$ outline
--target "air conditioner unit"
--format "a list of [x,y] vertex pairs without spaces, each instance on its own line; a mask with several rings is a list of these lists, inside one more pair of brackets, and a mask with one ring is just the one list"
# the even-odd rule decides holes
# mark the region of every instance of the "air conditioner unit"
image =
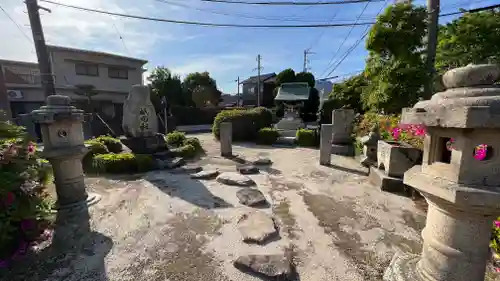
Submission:
[[10,99],[22,99],[23,97],[23,93],[19,90],[7,90],[7,94]]

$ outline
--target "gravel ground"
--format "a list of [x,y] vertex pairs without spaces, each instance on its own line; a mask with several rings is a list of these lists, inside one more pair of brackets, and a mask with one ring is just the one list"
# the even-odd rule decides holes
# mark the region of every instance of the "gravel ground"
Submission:
[[[425,223],[425,212],[410,199],[377,190],[367,182],[366,171],[354,159],[332,156],[333,168],[318,165],[319,151],[305,148],[278,148],[258,146],[250,144],[234,144],[233,151],[243,159],[270,158],[275,163],[269,168],[261,169],[260,174],[250,176],[271,205],[261,211],[274,215],[279,227],[280,237],[265,245],[245,244],[236,225],[240,216],[254,209],[239,204],[236,194],[240,187],[222,185],[214,180],[193,180],[187,175],[158,171],[140,175],[117,178],[86,178],[89,188],[102,196],[101,202],[90,208],[90,227],[71,251],[48,251],[21,265],[23,270],[15,270],[0,280],[52,281],[67,280],[118,280],[122,281],[163,280],[179,281],[188,280],[227,280],[242,281],[261,280],[236,270],[232,263],[239,255],[287,253],[292,256],[301,281],[366,280],[380,280],[384,270],[396,250],[418,253],[421,249],[420,233]],[[235,171],[236,162],[219,156],[219,145],[210,134],[197,134],[208,154],[196,163],[208,170]]]

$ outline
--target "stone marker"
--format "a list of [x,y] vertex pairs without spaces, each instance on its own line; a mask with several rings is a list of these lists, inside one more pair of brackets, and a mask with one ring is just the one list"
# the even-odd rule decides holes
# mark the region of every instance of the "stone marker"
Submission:
[[321,126],[320,141],[320,165],[330,165],[331,163],[331,142],[332,138],[333,126],[332,124],[322,124]]
[[262,206],[267,204],[267,201],[264,195],[259,190],[255,189],[240,189],[236,194],[238,198],[240,203],[249,206]]
[[361,138],[360,141],[363,146],[363,155],[360,161],[363,166],[368,167],[372,166],[377,164],[377,152],[378,142],[381,138],[378,124],[375,124],[371,129],[370,133],[368,135]]
[[200,172],[204,169],[201,166],[193,164],[188,164],[188,165],[180,167],[175,168],[171,170],[169,170],[170,173],[177,174],[191,174]]
[[235,267],[243,271],[250,271],[270,277],[280,281],[293,280],[294,268],[289,259],[284,255],[277,254],[279,255],[253,255],[241,256],[233,263]]
[[220,142],[221,156],[225,157],[229,157],[233,156],[232,151],[232,123],[230,122],[222,122],[220,125]]
[[211,179],[215,178],[219,175],[219,171],[217,170],[213,170],[205,171],[205,170],[191,175],[190,177],[193,179]]
[[259,211],[255,211],[248,214],[244,214],[238,221],[238,228],[243,238],[243,242],[252,243],[263,244],[269,240],[269,239],[278,234],[273,218],[263,212]]
[[47,97],[46,104],[39,109],[32,112],[31,116],[36,123],[40,123],[44,149],[42,153],[43,157],[47,159],[52,166],[57,197],[57,207],[59,210],[64,209],[74,209],[90,204],[96,203],[100,197],[96,194],[89,195],[86,191],[82,162],[83,157],[88,153],[88,149],[84,146],[84,139],[82,125],[84,115],[83,111],[71,106],[71,98],[61,95],[52,95]]
[[353,123],[355,116],[354,110],[350,109],[337,109],[332,111],[332,120],[333,128],[331,145],[332,147],[331,153],[334,154],[346,156],[354,156],[355,153],[354,148],[352,141],[352,136]]
[[255,165],[259,166],[262,165],[262,166],[267,165],[271,165],[273,163],[271,159],[267,158],[259,158],[257,159],[252,161],[252,164]]
[[492,150],[499,144],[500,122],[500,88],[491,85],[493,81],[497,81],[500,75],[500,69],[495,65],[471,65],[446,72],[443,77],[447,91],[434,94],[430,100],[417,103],[413,109],[404,109],[401,123],[406,124],[423,124],[428,129],[424,141],[424,152],[422,166],[415,166],[405,173],[403,182],[418,190],[429,203],[426,225],[422,232],[423,246],[421,255],[395,255],[384,276],[385,281],[408,280],[425,281],[471,281],[484,280],[493,222],[500,211],[500,155]]
[[122,142],[135,153],[142,154],[151,154],[162,151],[168,151],[166,143],[163,135],[158,133],[158,120],[154,106],[150,99],[150,89],[146,86],[138,85],[134,85],[129,93],[127,98],[123,106],[123,116],[122,127],[126,136],[121,138]]
[[256,167],[252,165],[249,165],[245,164],[243,165],[238,165],[236,168],[237,171],[242,174],[246,175],[253,174],[257,174],[259,173],[259,169]]
[[255,185],[255,183],[252,179],[247,176],[234,172],[225,172],[221,174],[215,179],[219,182],[227,185],[240,186],[251,186]]

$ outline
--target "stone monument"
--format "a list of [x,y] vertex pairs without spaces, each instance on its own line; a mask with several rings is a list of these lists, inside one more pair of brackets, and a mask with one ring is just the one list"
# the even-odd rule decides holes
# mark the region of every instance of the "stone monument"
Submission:
[[371,129],[368,135],[361,138],[360,141],[363,146],[363,155],[360,161],[363,166],[368,167],[375,165],[377,162],[377,148],[378,142],[381,138],[379,128],[376,123]]
[[95,203],[99,200],[99,196],[94,194],[88,194],[85,187],[82,160],[88,150],[85,146],[82,125],[84,115],[83,111],[71,106],[71,100],[69,97],[60,95],[47,96],[46,105],[37,110],[34,110],[31,114],[33,121],[40,124],[44,148],[42,154],[51,164],[54,175],[54,180],[57,196],[57,207],[59,210],[66,209],[71,209]]
[[163,135],[158,133],[158,120],[154,106],[150,99],[150,89],[146,86],[138,85],[134,85],[129,93],[127,98],[123,106],[123,118],[122,127],[125,133],[125,138],[121,138],[122,142],[135,153],[142,154],[148,154],[160,152],[168,150]]
[[284,116],[274,127],[279,131],[280,135],[278,142],[290,143],[294,144],[297,130],[305,127],[304,123],[299,115],[299,110],[303,105],[304,101],[309,99],[310,88],[307,83],[284,83],[279,87],[277,97],[276,95],[275,101],[283,102],[284,110]]
[[468,281],[484,280],[493,221],[500,212],[500,156],[497,151],[499,143],[500,123],[500,87],[492,84],[500,78],[500,68],[495,65],[469,65],[465,67],[450,70],[443,75],[443,82],[447,90],[434,94],[430,100],[417,103],[412,109],[403,109],[402,124],[424,124],[427,128],[424,144],[423,166],[415,166],[404,174],[404,182],[418,190],[428,200],[429,208],[425,228],[422,232],[423,248],[421,255],[395,255],[384,276],[384,280],[389,281],[401,280]]
[[332,113],[333,134],[332,141],[332,148],[331,153],[334,154],[346,156],[354,156],[355,152],[353,144],[352,136],[353,123],[355,116],[354,110],[350,109],[335,109]]
[[331,163],[331,142],[332,138],[333,126],[332,124],[322,124],[321,126],[320,141],[320,165],[330,165]]
[[221,156],[225,157],[229,157],[233,156],[232,151],[232,123],[230,122],[222,122],[220,125],[220,144]]

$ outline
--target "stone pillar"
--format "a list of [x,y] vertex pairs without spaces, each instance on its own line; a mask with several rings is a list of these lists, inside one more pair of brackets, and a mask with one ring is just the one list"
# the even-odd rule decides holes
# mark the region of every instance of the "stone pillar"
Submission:
[[90,203],[96,203],[99,198],[97,195],[88,196],[84,182],[84,175],[81,161],[88,151],[84,144],[84,140],[82,126],[84,115],[83,111],[71,106],[71,100],[69,97],[60,95],[47,96],[46,105],[30,114],[35,122],[40,123],[44,148],[43,155],[51,164],[54,172],[55,184],[57,195],[57,205],[58,209],[66,209],[76,207]]
[[353,123],[355,115],[354,110],[350,109],[337,109],[332,111],[332,122],[333,126],[332,147],[331,153],[339,155],[350,156],[354,156],[354,147],[352,141],[352,131]]
[[426,199],[429,204],[426,225],[422,233],[424,243],[421,255],[395,255],[384,276],[385,281],[404,281],[409,280],[424,281],[471,281],[484,280],[488,256],[493,221],[500,212],[500,169],[500,155],[492,150],[500,149],[498,139],[500,132],[500,88],[491,85],[500,77],[500,68],[495,65],[469,65],[465,67],[450,70],[443,75],[443,82],[447,90],[433,95],[430,100],[417,103],[413,109],[404,109],[401,123],[406,124],[424,124],[427,128],[425,139],[422,166],[416,166],[404,173],[404,183],[417,189]]
[[321,126],[320,139],[320,165],[330,165],[331,163],[331,151],[332,145],[331,143],[332,139],[333,125],[331,124],[322,124]]
[[220,124],[220,142],[221,156],[225,157],[229,157],[233,156],[232,151],[232,123],[230,122],[224,122]]

